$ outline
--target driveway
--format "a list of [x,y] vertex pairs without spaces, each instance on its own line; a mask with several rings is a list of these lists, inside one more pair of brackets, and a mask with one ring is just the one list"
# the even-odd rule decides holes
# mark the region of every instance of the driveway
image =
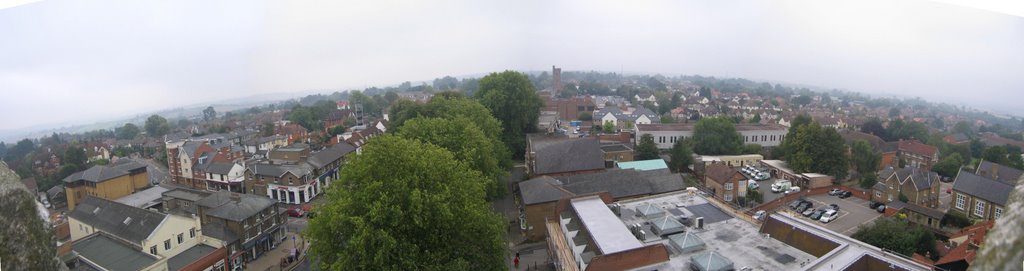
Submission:
[[[815,223],[819,223],[828,229],[844,235],[852,235],[863,225],[871,223],[883,215],[868,207],[868,201],[854,197],[843,199],[825,194],[806,197],[814,204],[813,208],[823,208],[834,203],[839,205],[840,209],[838,218],[830,223],[823,223],[815,221]],[[798,214],[800,218],[809,220],[810,219]]]
[[945,192],[953,187],[953,182],[940,182],[940,195],[938,200],[939,202],[939,207],[938,209],[944,212],[949,210],[952,200],[952,195]]

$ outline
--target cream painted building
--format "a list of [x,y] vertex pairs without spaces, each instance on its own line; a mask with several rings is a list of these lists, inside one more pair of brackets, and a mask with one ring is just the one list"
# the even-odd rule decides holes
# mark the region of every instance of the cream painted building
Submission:
[[198,216],[169,214],[138,208],[108,200],[95,197],[86,197],[69,216],[69,225],[72,240],[79,240],[97,232],[101,232],[119,240],[140,248],[144,253],[165,258],[169,258],[200,243],[200,234],[201,224]]

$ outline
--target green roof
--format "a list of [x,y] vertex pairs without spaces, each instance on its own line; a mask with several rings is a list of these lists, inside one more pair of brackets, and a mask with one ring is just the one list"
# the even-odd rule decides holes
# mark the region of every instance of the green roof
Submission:
[[634,169],[639,171],[643,171],[663,169],[669,168],[663,159],[653,159],[651,160],[636,161],[626,162],[619,162],[618,167],[622,169]]

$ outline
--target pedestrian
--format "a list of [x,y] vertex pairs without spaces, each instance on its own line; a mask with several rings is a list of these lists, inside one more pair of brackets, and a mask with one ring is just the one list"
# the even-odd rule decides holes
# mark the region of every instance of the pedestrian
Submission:
[[515,268],[518,268],[519,263],[519,259],[518,254],[514,259],[513,261]]

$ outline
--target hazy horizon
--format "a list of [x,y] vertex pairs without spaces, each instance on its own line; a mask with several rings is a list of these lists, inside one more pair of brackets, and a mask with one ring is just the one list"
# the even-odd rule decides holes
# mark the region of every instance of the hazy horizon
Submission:
[[351,89],[506,70],[545,71],[555,64],[567,70],[700,75],[727,78],[735,77],[842,89],[877,96],[899,95],[1024,116],[1024,109],[1016,105],[1024,98],[1024,78],[1020,74],[1024,53],[1024,18],[932,1],[859,1],[853,2],[781,1],[769,3],[742,1],[656,1],[632,3],[593,1],[487,3],[454,1],[432,3],[379,1],[371,3],[234,1],[213,2],[191,1],[158,2],[49,0],[0,10],[0,26],[0,34],[12,42],[0,44],[0,96],[0,130],[15,130],[53,123],[88,123],[185,106],[268,94],[305,93],[317,89]]

